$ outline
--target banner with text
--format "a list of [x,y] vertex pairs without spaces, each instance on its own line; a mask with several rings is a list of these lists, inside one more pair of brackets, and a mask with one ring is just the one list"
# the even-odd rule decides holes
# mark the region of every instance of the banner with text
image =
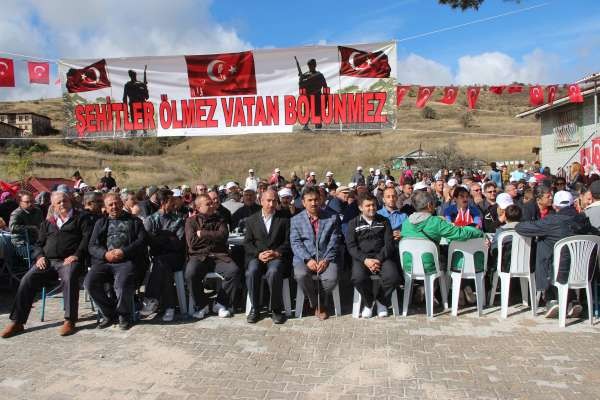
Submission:
[[100,59],[65,59],[60,61],[67,125],[65,131],[68,137],[92,138],[142,136],[201,136],[288,132],[303,130],[330,131],[385,129],[394,127],[396,108],[396,42],[379,43],[341,46],[314,46],[285,49],[267,49],[218,54]]

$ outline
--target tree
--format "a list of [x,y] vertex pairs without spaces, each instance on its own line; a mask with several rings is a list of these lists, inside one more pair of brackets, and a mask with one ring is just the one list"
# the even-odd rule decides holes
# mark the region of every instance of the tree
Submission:
[[16,178],[21,182],[24,183],[31,174],[34,167],[33,152],[28,150],[23,151],[22,149],[12,147],[9,151],[9,153],[6,159],[6,169],[8,174]]
[[[471,9],[478,10],[481,5],[485,0],[438,0],[440,4],[447,5],[451,6],[453,9],[460,8],[464,11],[464,10]],[[504,0],[509,1],[520,2],[520,0]]]

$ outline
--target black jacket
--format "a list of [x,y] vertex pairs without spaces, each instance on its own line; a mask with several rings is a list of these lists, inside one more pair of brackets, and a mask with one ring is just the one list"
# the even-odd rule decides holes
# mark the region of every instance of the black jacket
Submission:
[[364,263],[365,258],[373,258],[382,262],[389,259],[395,259],[394,255],[395,249],[392,230],[387,218],[380,215],[376,214],[371,225],[366,222],[361,215],[354,218],[349,222],[346,238],[346,243],[348,251],[354,260]]
[[77,256],[80,261],[83,262],[87,253],[88,242],[92,227],[87,219],[78,212],[74,210],[71,218],[59,229],[53,216],[43,221],[40,230],[39,236],[37,241],[33,247],[33,259],[44,257],[51,259],[64,259],[73,255]]
[[160,207],[159,204],[153,202],[149,199],[138,202],[138,206],[140,209],[140,216],[145,218],[150,216],[156,212],[157,212]]
[[246,219],[246,226],[244,244],[246,263],[251,260],[257,258],[258,254],[267,250],[274,250],[281,254],[283,259],[289,259],[291,255],[290,238],[290,221],[282,211],[276,211],[272,218],[270,230],[268,234],[262,217],[262,212],[257,212]]
[[[130,225],[129,235],[127,243],[122,249],[125,256],[123,261],[132,261],[139,268],[146,266],[148,262],[145,258],[146,251],[146,233],[141,219],[135,217],[130,214],[123,212],[117,219],[127,221]],[[89,241],[88,249],[91,256],[93,265],[107,263],[104,257],[107,250],[107,235],[109,216],[104,216],[99,219],[96,222]]]
[[[573,207],[567,207],[554,214],[549,215],[542,220],[525,222],[519,223],[516,227],[516,232],[525,237],[537,237],[536,260],[536,282],[537,290],[545,290],[550,287],[553,273],[553,253],[555,243],[564,238],[575,235],[594,234],[599,235],[598,230],[591,225],[586,215],[582,213],[578,213]],[[563,248],[559,265],[559,269],[557,279],[559,283],[566,283],[568,278],[570,263],[569,253],[567,248]]]
[[247,218],[261,210],[261,207],[257,204],[253,204],[249,206],[244,205],[233,213],[232,217],[231,226],[231,230],[239,227],[243,230],[245,229],[245,223]]

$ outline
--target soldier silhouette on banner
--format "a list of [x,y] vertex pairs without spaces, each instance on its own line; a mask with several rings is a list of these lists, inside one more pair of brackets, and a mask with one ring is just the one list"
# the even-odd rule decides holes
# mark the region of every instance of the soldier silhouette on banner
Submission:
[[[315,59],[310,59],[307,63],[309,70],[308,72],[302,72],[297,59],[296,60],[296,64],[298,69],[299,79],[299,87],[302,92],[303,89],[305,93],[310,99],[314,97],[314,115],[320,117],[321,115],[321,95],[323,89],[327,88],[327,83],[323,74],[316,70],[317,63]],[[323,124],[319,123],[314,125],[316,129],[321,129]],[[308,123],[304,125],[303,130],[309,130]],[[327,98],[325,98],[325,105],[327,108]]]
[[[142,103],[149,99],[149,94],[147,84],[147,78],[146,74],[147,66],[145,66],[144,69],[143,82],[138,81],[136,72],[133,70],[129,70],[128,73],[131,80],[126,83],[124,87],[123,98],[123,103],[129,104],[129,118],[133,124],[134,120],[134,103]],[[131,134],[134,135],[138,132],[132,129]],[[144,129],[144,137],[148,131]]]

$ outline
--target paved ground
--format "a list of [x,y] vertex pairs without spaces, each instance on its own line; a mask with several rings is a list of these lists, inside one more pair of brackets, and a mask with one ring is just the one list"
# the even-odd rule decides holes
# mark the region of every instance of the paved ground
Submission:
[[[600,399],[600,323],[592,327],[586,322],[577,322],[565,329],[559,329],[556,320],[532,319],[528,309],[514,308],[508,320],[500,321],[498,307],[487,309],[484,317],[478,319],[471,311],[456,318],[443,314],[429,321],[418,309],[406,318],[354,320],[348,315],[321,322],[310,316],[275,327],[268,318],[253,326],[246,324],[243,314],[224,321],[212,316],[204,321],[181,320],[169,325],[146,320],[124,333],[115,328],[99,331],[88,304],[82,302],[80,330],[75,336],[60,338],[55,331],[61,322],[60,299],[52,299],[48,306],[48,321],[39,323],[39,302],[33,311],[27,333],[0,342],[0,399],[327,399],[397,399],[410,398],[433,399],[495,398],[508,399]],[[5,297],[0,306],[0,324],[6,324],[8,304]]]

